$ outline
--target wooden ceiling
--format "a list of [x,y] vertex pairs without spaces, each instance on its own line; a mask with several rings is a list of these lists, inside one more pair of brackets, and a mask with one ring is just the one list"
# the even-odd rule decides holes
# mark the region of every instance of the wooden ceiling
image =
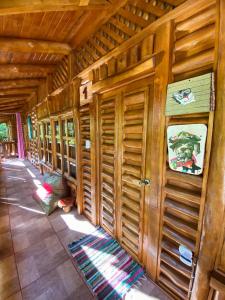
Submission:
[[23,108],[37,89],[41,82],[50,74],[57,70],[58,64],[74,49],[77,58],[75,66],[79,72],[130,37],[181,3],[186,0],[32,0],[0,0],[0,111],[4,110],[11,112]]

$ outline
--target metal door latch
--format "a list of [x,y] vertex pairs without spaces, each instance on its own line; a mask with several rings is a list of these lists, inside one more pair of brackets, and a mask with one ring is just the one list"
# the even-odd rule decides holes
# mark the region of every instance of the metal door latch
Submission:
[[144,186],[149,185],[151,184],[151,180],[149,179],[141,179],[139,182],[140,185],[146,185]]

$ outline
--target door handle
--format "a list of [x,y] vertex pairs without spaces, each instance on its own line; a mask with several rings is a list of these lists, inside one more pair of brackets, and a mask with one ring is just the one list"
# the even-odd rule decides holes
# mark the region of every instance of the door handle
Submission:
[[144,186],[142,185],[146,186],[151,184],[151,180],[149,179],[142,179],[139,181],[139,185]]

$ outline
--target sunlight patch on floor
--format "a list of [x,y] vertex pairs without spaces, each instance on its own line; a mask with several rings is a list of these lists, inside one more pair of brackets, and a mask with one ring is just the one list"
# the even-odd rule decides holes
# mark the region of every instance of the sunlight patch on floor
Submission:
[[39,188],[42,184],[40,180],[34,179],[33,178],[33,182],[35,185],[36,186]]
[[94,227],[87,221],[80,220],[76,219],[74,215],[72,214],[65,214],[67,215],[62,214],[61,217],[66,224],[69,229],[75,231],[82,232],[80,233],[90,234],[90,230],[92,230],[93,232]]
[[28,168],[27,169],[26,167],[27,171],[32,178],[36,178],[35,174]]
[[[18,203],[13,203],[1,201],[0,203],[10,205],[16,206],[24,210],[30,211],[33,212],[40,214],[45,214],[44,212],[36,209],[32,209],[32,208],[21,205]],[[7,200],[9,199],[7,198],[6,198]]]
[[[4,197],[0,197],[0,200],[12,201],[18,201],[18,198]],[[8,202],[3,202],[1,201],[1,203],[7,203],[8,205]]]
[[27,182],[24,178],[12,176],[8,176],[8,179],[11,180],[22,180],[23,182]]
[[[136,299],[141,300],[160,300],[160,298],[156,297],[150,296],[141,291],[136,289],[137,288],[132,288],[132,290],[127,294],[125,299],[128,300],[138,300]],[[140,288],[141,290],[141,287]]]
[[22,160],[20,160],[16,159],[18,160],[6,160],[1,163],[4,165],[10,165],[14,166],[25,167],[25,165]]

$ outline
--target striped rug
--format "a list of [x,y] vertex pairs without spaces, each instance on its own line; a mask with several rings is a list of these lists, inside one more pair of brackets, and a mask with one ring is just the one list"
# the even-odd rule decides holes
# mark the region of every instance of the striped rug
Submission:
[[122,299],[130,288],[144,275],[144,271],[120,245],[103,229],[99,227],[97,230],[81,239],[72,243],[68,246],[76,264],[80,270],[87,283],[93,292],[97,299],[111,300]]

